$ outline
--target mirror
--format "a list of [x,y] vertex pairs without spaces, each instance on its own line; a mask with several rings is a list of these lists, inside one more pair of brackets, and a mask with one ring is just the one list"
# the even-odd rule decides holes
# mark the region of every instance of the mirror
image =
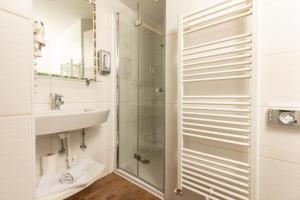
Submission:
[[62,77],[76,79],[88,79],[95,80],[96,74],[96,51],[95,16],[95,4],[90,0],[33,0],[33,35],[35,75]]

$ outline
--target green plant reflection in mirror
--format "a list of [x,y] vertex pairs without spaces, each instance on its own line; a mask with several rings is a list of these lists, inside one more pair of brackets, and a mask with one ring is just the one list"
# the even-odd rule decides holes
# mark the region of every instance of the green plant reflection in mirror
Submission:
[[34,59],[35,75],[50,76],[77,79],[88,79],[95,80],[96,75],[95,48],[95,4],[87,0],[33,0],[33,31]]

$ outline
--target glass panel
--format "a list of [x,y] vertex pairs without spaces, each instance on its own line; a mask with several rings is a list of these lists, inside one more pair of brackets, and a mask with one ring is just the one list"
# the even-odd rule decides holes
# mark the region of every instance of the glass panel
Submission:
[[[164,21],[164,1],[141,1],[136,5],[128,4],[130,11],[121,12],[119,19],[119,50],[120,54],[119,77],[119,131],[118,167],[138,177],[158,189],[164,191],[164,101],[164,70],[164,36],[159,33],[163,33]],[[148,13],[149,9],[158,11],[160,14]],[[136,160],[133,156],[136,155]]]
[[138,36],[138,29],[134,26],[137,15],[131,16],[129,14],[121,13],[119,17],[119,150],[118,154],[119,158],[118,163],[118,167],[134,175],[137,175],[137,160],[133,157],[137,152],[138,108]]
[[138,170],[138,174],[140,178],[151,184],[162,191],[164,187],[164,62],[163,57],[164,53],[163,37],[141,26],[139,28],[139,105],[139,139],[138,146],[139,154],[141,157],[141,162],[139,162]]

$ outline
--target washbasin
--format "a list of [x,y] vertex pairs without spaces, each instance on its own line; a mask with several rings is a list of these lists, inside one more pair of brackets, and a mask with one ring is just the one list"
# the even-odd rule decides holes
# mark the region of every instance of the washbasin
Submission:
[[35,120],[36,135],[43,135],[70,131],[80,129],[96,126],[107,121],[110,110],[106,109],[101,110],[93,110],[71,111],[51,111],[44,113],[37,113]]

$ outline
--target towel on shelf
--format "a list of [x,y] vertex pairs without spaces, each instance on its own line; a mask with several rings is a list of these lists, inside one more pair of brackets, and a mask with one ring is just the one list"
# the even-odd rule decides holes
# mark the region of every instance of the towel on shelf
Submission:
[[[87,185],[88,183],[88,170],[89,160],[83,160],[78,163],[65,172],[60,172],[53,174],[48,175],[44,175],[40,178],[36,191],[36,197],[39,198],[56,193],[62,192],[72,188],[83,187]],[[73,175],[73,182],[69,184],[61,184],[60,180],[68,171],[72,173]],[[75,170],[80,170],[80,174],[78,171]]]
[[85,174],[75,182],[72,184],[61,184],[59,181],[59,180],[63,173],[58,173],[50,175],[45,175],[41,177],[36,191],[36,197],[38,198],[42,197],[56,193],[62,192],[73,188],[86,186],[88,183],[88,178],[87,173]]
[[71,184],[77,181],[81,176],[87,172],[89,164],[89,160],[83,160],[73,166],[64,173],[60,179],[60,183],[65,184]]

